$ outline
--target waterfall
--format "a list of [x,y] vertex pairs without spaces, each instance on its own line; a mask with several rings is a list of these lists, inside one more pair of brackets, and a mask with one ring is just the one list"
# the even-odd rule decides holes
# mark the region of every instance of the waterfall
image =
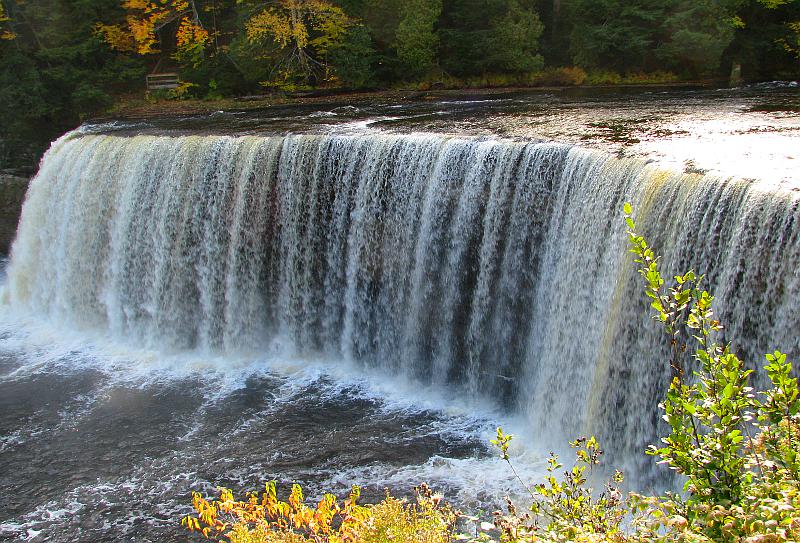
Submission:
[[71,134],[53,144],[28,192],[8,273],[8,294],[12,307],[70,328],[100,330],[114,338],[155,349],[258,354],[279,341],[295,356],[345,360],[493,399],[525,415],[544,442],[556,444],[587,431],[599,435],[615,458],[646,472],[640,452],[653,441],[660,416],[656,407],[671,379],[663,334],[652,321],[629,253],[622,215],[623,202],[632,201],[640,225],[670,274],[693,268],[706,274],[706,285],[716,296],[716,307],[734,349],[756,366],[764,353],[779,347],[796,359],[800,351],[800,192],[756,182],[663,171],[651,164],[566,145],[420,135],[237,137],[209,136],[162,137]]

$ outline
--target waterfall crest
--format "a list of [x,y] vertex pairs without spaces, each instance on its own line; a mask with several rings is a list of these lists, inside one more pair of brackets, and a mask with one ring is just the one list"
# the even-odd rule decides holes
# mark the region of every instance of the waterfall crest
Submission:
[[150,348],[259,353],[278,340],[299,357],[323,356],[352,361],[428,382],[459,387],[467,393],[496,398],[527,415],[533,427],[555,442],[589,431],[598,434],[620,458],[651,443],[658,420],[656,406],[670,379],[662,334],[651,321],[629,254],[621,210],[625,201],[632,201],[640,224],[670,273],[693,268],[704,273],[734,349],[758,366],[763,353],[779,347],[796,358],[800,351],[800,193],[745,181],[666,172],[652,165],[566,145],[420,135],[238,137],[70,135],[53,144],[29,190],[9,268],[8,293],[13,307],[79,329],[91,328]]

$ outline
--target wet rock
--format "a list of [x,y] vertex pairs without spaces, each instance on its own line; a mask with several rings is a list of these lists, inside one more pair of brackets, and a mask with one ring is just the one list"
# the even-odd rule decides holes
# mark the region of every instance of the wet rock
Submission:
[[4,254],[8,254],[12,242],[15,236],[22,206],[29,182],[28,178],[4,173],[0,172],[0,253]]

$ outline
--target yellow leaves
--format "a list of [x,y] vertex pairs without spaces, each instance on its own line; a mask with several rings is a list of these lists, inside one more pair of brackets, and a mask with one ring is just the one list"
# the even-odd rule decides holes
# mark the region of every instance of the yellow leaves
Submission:
[[302,489],[299,484],[294,483],[292,487],[291,493],[289,499],[289,504],[296,510],[300,508],[303,504],[303,496]]
[[[13,40],[18,36],[11,29],[7,28],[0,28],[0,40],[4,40],[8,41]],[[5,23],[11,21],[7,14],[3,5],[0,0],[0,24]]]
[[284,48],[290,44],[298,36],[302,37],[303,31],[293,28],[292,22],[286,14],[280,12],[275,8],[270,8],[269,10],[265,10],[251,18],[246,24],[246,33],[249,41],[254,42],[263,42],[267,40],[271,37],[280,48]]
[[196,62],[210,40],[208,32],[200,25],[198,20],[189,18],[191,7],[189,0],[122,0],[122,6],[126,11],[126,23],[122,25],[98,25],[98,31],[112,48],[124,52],[132,52],[142,55],[159,53],[158,42],[158,31],[166,24],[176,19],[181,18],[176,36],[178,55],[190,62]]
[[112,49],[124,52],[134,52],[136,49],[136,44],[130,31],[124,29],[118,25],[110,25],[98,24],[95,31],[101,36]]
[[325,494],[318,504],[312,520],[310,524],[314,533],[329,534],[331,530],[332,523],[335,516],[340,510],[336,502],[336,498],[330,494]]
[[184,17],[181,21],[176,35],[177,43],[177,50],[173,57],[177,60],[196,67],[202,62],[205,49],[210,41],[210,35],[204,28],[188,17]]
[[333,495],[325,494],[313,508],[303,504],[302,487],[293,484],[289,498],[285,502],[277,499],[275,482],[267,484],[261,496],[250,494],[246,501],[235,501],[230,490],[220,488],[218,500],[207,501],[198,493],[193,493],[192,502],[198,517],[186,516],[180,523],[191,531],[202,533],[205,537],[235,543],[354,543],[358,541],[374,540],[380,533],[400,541],[424,541],[430,543],[449,543],[456,515],[450,508],[440,504],[441,498],[431,493],[418,493],[417,502],[411,504],[387,496],[380,504],[365,507],[355,504],[360,492],[356,486],[341,506]]
[[311,41],[311,45],[321,54],[326,54],[332,47],[341,42],[348,29],[353,26],[354,22],[341,8],[319,0],[312,0],[313,8],[312,16],[313,22],[311,26],[320,34]]
[[198,46],[204,47],[210,39],[209,34],[204,28],[195,23],[186,16],[181,21],[179,28],[176,35],[178,48],[184,48]]
[[155,33],[153,23],[148,19],[138,19],[132,16],[127,17],[129,33],[134,43],[134,50],[139,54],[149,54],[158,52],[157,43],[157,37]]
[[127,0],[122,2],[122,6],[127,10],[140,10],[145,11],[150,7],[151,3],[147,0]]
[[229,524],[218,519],[219,510],[222,509],[219,502],[210,502],[204,499],[200,493],[192,492],[192,499],[193,506],[198,515],[197,517],[187,516],[181,520],[181,525],[186,527],[190,531],[202,533],[204,537],[209,538],[212,534],[215,535],[223,533],[228,528]]
[[200,521],[196,517],[186,516],[181,521],[181,525],[187,527],[188,530],[193,531],[201,531]]
[[226,504],[230,503],[234,501],[234,499],[232,491],[223,487],[219,487],[218,490],[220,494],[219,502]]
[[318,53],[324,55],[332,46],[342,40],[346,30],[355,23],[342,9],[324,0],[278,0],[277,5],[263,11],[252,17],[246,24],[247,37],[252,42],[265,42],[271,38],[281,49],[292,46],[302,50],[310,46]]

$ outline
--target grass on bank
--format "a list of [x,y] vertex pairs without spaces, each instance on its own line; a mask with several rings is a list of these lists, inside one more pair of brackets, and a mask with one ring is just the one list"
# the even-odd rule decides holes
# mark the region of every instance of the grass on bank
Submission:
[[606,70],[592,70],[588,71],[576,66],[553,67],[534,72],[519,74],[486,74],[482,76],[463,78],[457,78],[444,74],[438,77],[412,83],[407,83],[404,87],[425,90],[440,88],[445,89],[469,89],[514,87],[525,88],[599,86],[617,85],[621,86],[632,85],[666,85],[680,83],[692,83],[670,72],[663,71],[622,73]]
[[488,74],[476,77],[459,78],[444,74],[415,81],[399,83],[388,89],[314,89],[302,92],[273,90],[262,95],[243,97],[224,97],[215,92],[207,92],[197,85],[185,83],[176,89],[156,91],[146,94],[130,94],[117,96],[114,104],[101,115],[117,118],[160,115],[197,114],[220,110],[240,110],[257,109],[274,105],[311,103],[345,98],[354,102],[365,101],[378,97],[395,101],[419,98],[419,93],[442,93],[443,97],[483,91],[497,93],[542,89],[617,86],[682,85],[712,85],[710,81],[691,81],[683,79],[670,72],[634,73],[621,74],[613,71],[585,71],[578,67],[561,67],[523,74]]
[[[506,512],[495,512],[491,524],[458,513],[422,484],[413,503],[388,496],[376,505],[359,506],[357,487],[341,505],[328,494],[313,508],[305,505],[300,487],[295,484],[286,503],[277,499],[275,484],[269,482],[263,495],[251,494],[246,501],[236,501],[229,490],[221,489],[220,498],[208,501],[195,492],[193,504],[197,515],[183,518],[182,525],[209,538],[234,543],[447,543],[453,541],[527,543],[541,542],[630,543],[700,543],[711,542],[764,543],[800,541],[800,391],[786,355],[778,351],[767,355],[766,371],[772,387],[756,393],[748,382],[751,372],[727,345],[715,341],[722,328],[712,309],[713,296],[701,286],[704,278],[691,270],[670,280],[661,274],[658,258],[637,230],[629,203],[624,206],[630,245],[657,323],[666,331],[671,347],[670,365],[674,377],[661,408],[670,431],[659,447],[653,446],[646,452],[682,477],[685,492],[660,495],[623,494],[620,489],[623,474],[616,472],[600,490],[588,485],[588,473],[599,464],[602,452],[595,438],[574,440],[575,464],[566,471],[556,455],[549,457],[546,481],[532,485],[520,479],[520,485],[530,493],[531,505],[522,510],[506,497]],[[512,438],[499,429],[494,444],[513,471],[508,449]],[[476,534],[458,533],[459,517],[480,523]]]

